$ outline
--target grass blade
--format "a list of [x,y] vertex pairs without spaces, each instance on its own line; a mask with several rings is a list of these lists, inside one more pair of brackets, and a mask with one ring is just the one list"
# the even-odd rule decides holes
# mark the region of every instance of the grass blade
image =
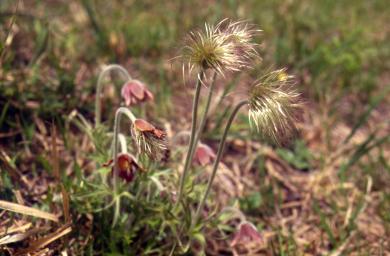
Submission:
[[35,251],[46,246],[60,238],[66,235],[72,231],[72,229],[70,225],[64,225],[62,227],[50,234],[31,243],[29,247],[25,249],[20,251],[16,254],[14,255],[27,255],[27,253],[30,253]]
[[58,222],[58,217],[53,214],[49,213],[30,207],[18,204],[0,200],[0,209],[2,209],[13,212],[22,214],[36,217],[50,220],[56,222]]
[[347,143],[353,136],[359,128],[367,122],[368,118],[373,110],[379,105],[388,93],[390,91],[390,87],[388,87],[384,92],[374,98],[369,104],[369,106],[365,112],[358,118],[358,122],[355,124],[350,133],[346,138],[343,143]]

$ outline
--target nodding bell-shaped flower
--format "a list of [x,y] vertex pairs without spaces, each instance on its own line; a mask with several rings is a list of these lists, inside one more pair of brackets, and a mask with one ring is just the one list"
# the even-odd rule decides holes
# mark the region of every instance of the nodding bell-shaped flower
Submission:
[[142,119],[136,119],[133,124],[132,130],[139,152],[148,155],[151,159],[155,159],[161,160],[166,154],[167,149],[166,142],[166,133],[162,130],[157,128],[148,122]]
[[[137,163],[135,159],[131,154],[126,153],[122,153],[117,156],[118,160],[118,176],[123,180],[128,183],[132,182],[134,178],[136,173],[143,170]],[[113,160],[111,159],[108,163],[104,164],[105,167],[112,166],[112,172],[114,175],[114,171]]]
[[295,129],[295,111],[299,108],[300,104],[298,99],[300,95],[292,88],[293,84],[292,76],[287,75],[284,68],[268,73],[257,80],[250,90],[249,94],[249,118],[252,129],[253,128],[262,136],[269,139],[274,143],[278,144],[280,140],[286,139],[292,134]]
[[154,97],[152,93],[148,90],[145,84],[138,80],[130,80],[124,84],[121,90],[121,94],[125,101],[125,105],[127,106],[136,105],[143,102],[149,101],[153,101]]
[[258,244],[256,245],[262,244],[264,243],[263,239],[261,235],[253,224],[249,222],[245,222],[241,224],[240,225],[238,231],[236,232],[230,245],[233,247],[239,245],[247,245],[245,246],[253,245]]
[[212,163],[216,156],[213,150],[208,146],[206,144],[200,143],[196,149],[194,155],[194,159],[193,161],[197,164],[201,166],[205,166]]

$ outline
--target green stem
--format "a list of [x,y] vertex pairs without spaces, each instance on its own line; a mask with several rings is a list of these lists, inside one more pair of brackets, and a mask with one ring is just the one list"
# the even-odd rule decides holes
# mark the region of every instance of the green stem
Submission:
[[[113,142],[114,146],[113,153],[114,164],[113,185],[115,205],[114,212],[114,216],[112,226],[113,227],[115,226],[117,221],[119,217],[120,207],[120,196],[118,196],[118,178],[119,174],[118,161],[118,153],[119,139],[120,135],[123,136],[119,131],[120,125],[121,117],[124,113],[129,119],[133,124],[136,119],[134,115],[128,108],[124,107],[119,107],[121,108],[118,108],[115,115],[114,128],[114,135]],[[126,152],[124,150],[124,147],[127,152],[127,148],[124,144],[122,140],[121,145],[122,152]]]
[[214,86],[216,80],[217,72],[215,72],[213,76],[209,90],[209,91],[206,104],[205,109],[203,113],[202,119],[195,138],[194,145],[189,162],[192,163],[193,157],[198,144],[198,142],[203,131],[206,123],[207,117],[211,102],[212,96],[213,96]]
[[202,84],[201,80],[203,79],[204,73],[203,71],[200,71],[196,85],[196,88],[193,103],[192,116],[191,133],[190,138],[189,147],[186,158],[183,172],[180,181],[178,198],[176,202],[176,206],[181,200],[183,192],[186,177],[190,164],[190,162],[191,154],[193,150],[195,139],[196,128],[197,118],[197,113],[199,102],[199,98]]
[[247,100],[243,100],[236,105],[233,111],[229,117],[227,124],[220,142],[218,150],[216,159],[214,163],[211,175],[208,181],[207,187],[202,199],[198,207],[194,217],[194,221],[193,224],[196,224],[198,220],[200,213],[202,210],[204,206],[210,191],[213,182],[223,153],[227,135],[233,121],[241,107],[245,106],[249,103]]
[[114,214],[112,226],[113,227],[115,226],[119,218],[120,212],[120,196],[115,195],[115,197],[114,202],[115,200]]
[[119,71],[126,77],[127,81],[131,80],[132,79],[127,70],[122,67],[122,66],[116,64],[113,64],[106,66],[103,70],[99,75],[96,87],[95,104],[95,127],[99,125],[101,121],[101,105],[100,98],[103,85],[103,83],[102,82],[106,74],[113,70],[117,70]]
[[118,175],[118,158],[117,160],[118,152],[118,146],[119,142],[118,138],[120,133],[119,131],[121,118],[122,114],[124,114],[130,119],[132,123],[136,120],[136,118],[133,114],[128,108],[124,107],[119,107],[121,108],[118,108],[115,115],[114,128],[114,139],[113,137],[114,143],[113,141],[114,147],[113,151],[114,167],[114,171],[113,186],[115,194],[119,191],[117,191]]

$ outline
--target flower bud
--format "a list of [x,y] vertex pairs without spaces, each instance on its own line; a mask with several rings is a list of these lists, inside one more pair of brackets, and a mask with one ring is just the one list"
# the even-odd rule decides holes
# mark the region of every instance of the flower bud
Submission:
[[199,165],[202,166],[206,166],[207,164],[211,164],[215,158],[216,157],[214,151],[208,146],[206,144],[200,143],[196,149],[194,155],[194,162]]

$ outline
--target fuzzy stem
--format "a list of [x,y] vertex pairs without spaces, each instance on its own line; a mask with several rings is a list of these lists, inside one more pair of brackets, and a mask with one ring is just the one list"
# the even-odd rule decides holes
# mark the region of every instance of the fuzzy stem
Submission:
[[201,212],[203,208],[210,191],[213,182],[223,153],[227,135],[233,121],[241,107],[245,106],[249,103],[248,100],[243,100],[236,105],[233,111],[229,117],[228,121],[225,128],[223,135],[220,142],[218,150],[216,159],[214,163],[211,175],[208,181],[207,187],[202,199],[200,203],[194,216],[194,220],[193,224],[196,224],[198,220],[200,213]]
[[130,119],[133,124],[136,119],[134,115],[128,108],[124,107],[119,107],[121,108],[118,108],[115,115],[114,128],[114,139],[113,137],[114,143],[113,141],[114,147],[113,151],[114,167],[114,173],[113,184],[114,192],[117,193],[118,174],[118,158],[117,160],[118,152],[118,146],[119,142],[118,142],[120,123],[121,118],[122,114],[124,114]]
[[123,67],[117,64],[112,64],[107,66],[106,66],[103,70],[99,75],[96,87],[95,104],[95,127],[99,125],[101,121],[101,105],[100,98],[103,85],[103,80],[106,74],[113,70],[117,70],[119,71],[126,77],[127,81],[131,80],[132,79],[127,70],[123,68]]
[[202,117],[201,122],[198,129],[194,142],[194,144],[189,161],[189,163],[192,163],[193,157],[196,149],[202,132],[205,126],[208,113],[211,102],[212,96],[213,96],[214,86],[216,80],[217,72],[215,72],[213,76],[209,90],[208,96],[204,112]]
[[199,103],[199,99],[202,83],[201,79],[202,80],[204,75],[204,71],[200,71],[196,85],[196,89],[193,102],[192,117],[191,132],[189,146],[186,158],[183,172],[180,181],[178,198],[176,202],[176,206],[181,200],[183,192],[186,177],[190,164],[190,162],[191,154],[193,150],[195,139],[196,128],[197,118],[197,112]]

